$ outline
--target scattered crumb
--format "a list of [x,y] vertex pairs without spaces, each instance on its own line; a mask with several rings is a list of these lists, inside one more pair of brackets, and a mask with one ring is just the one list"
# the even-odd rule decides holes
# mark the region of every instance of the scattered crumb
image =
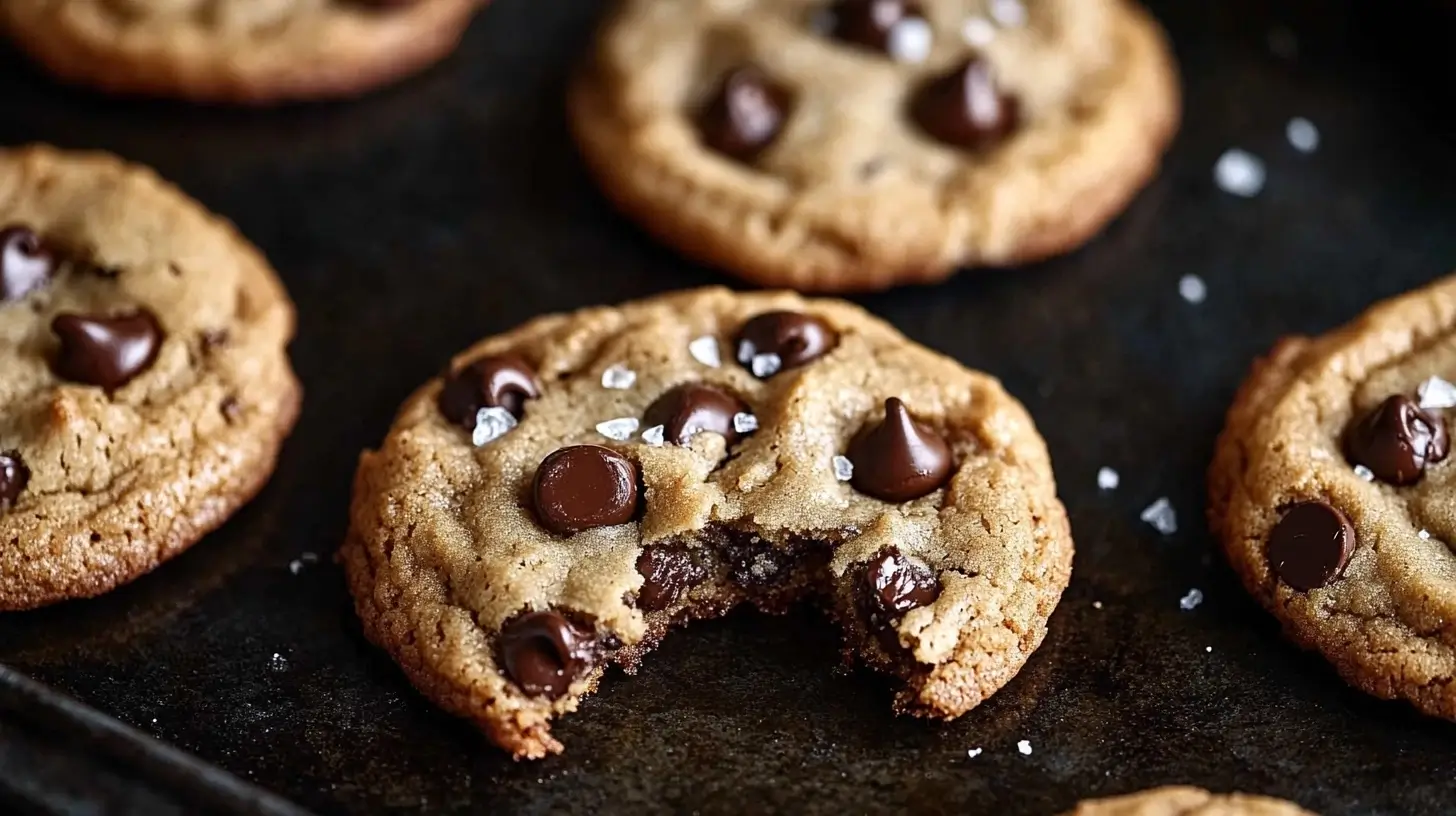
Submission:
[[1167,497],[1161,497],[1141,512],[1140,519],[1152,526],[1164,535],[1170,535],[1177,532],[1177,523],[1176,512]]
[[1112,468],[1108,467],[1103,467],[1099,469],[1097,476],[1097,482],[1098,486],[1101,490],[1108,491],[1116,489],[1120,483],[1120,476],[1118,472]]
[[1017,744],[1018,751],[1023,755],[1028,756],[1032,754],[1032,747],[1029,740],[1020,740]]
[[1191,611],[1203,602],[1204,596],[1200,589],[1194,588],[1189,590],[1187,594],[1181,598],[1179,603],[1181,608],[1185,611]]
[[1223,153],[1218,159],[1214,171],[1215,180],[1220,189],[1237,196],[1248,198],[1256,197],[1261,191],[1265,183],[1266,173],[1263,161],[1256,156],[1239,148],[1231,148]]
[[1201,304],[1207,297],[1207,288],[1205,283],[1198,275],[1188,274],[1182,277],[1179,282],[1179,293],[1184,300],[1194,305]]
[[1302,117],[1294,117],[1286,124],[1286,136],[1290,144],[1298,151],[1304,153],[1313,153],[1318,149],[1320,141],[1319,131],[1311,121]]

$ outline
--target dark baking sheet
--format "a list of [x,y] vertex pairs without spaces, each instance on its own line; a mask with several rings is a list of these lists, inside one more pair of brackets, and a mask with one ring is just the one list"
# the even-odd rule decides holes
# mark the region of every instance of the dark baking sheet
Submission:
[[[599,8],[593,0],[499,0],[473,27],[460,54],[428,76],[358,103],[255,113],[112,101],[51,86],[7,52],[0,56],[0,144],[43,140],[74,148],[106,148],[151,165],[237,224],[274,259],[300,308],[294,359],[308,391],[301,421],[269,488],[222,531],[154,574],[99,600],[0,618],[1,661],[126,723],[319,813],[412,812],[571,813],[1054,813],[1081,798],[1177,782],[1287,796],[1328,814],[1456,812],[1456,729],[1348,690],[1322,661],[1289,647],[1218,556],[1202,521],[1204,471],[1224,409],[1249,360],[1282,333],[1329,329],[1372,301],[1439,276],[1456,261],[1456,167],[1436,17],[1405,3],[1155,2],[1183,62],[1188,115],[1163,175],[1103,237],[1074,256],[1024,271],[963,276],[947,284],[860,299],[916,339],[997,374],[1031,409],[1050,445],[1078,544],[1074,576],[1044,645],[1017,679],[981,708],[949,726],[891,716],[887,684],[866,672],[837,670],[834,630],[810,609],[780,619],[744,612],[673,635],[635,678],[611,672],[600,693],[557,727],[568,753],[545,762],[516,764],[417,696],[389,662],[363,640],[331,553],[342,535],[356,452],[380,439],[399,401],[462,346],[533,315],[726,279],[680,260],[612,213],[587,180],[565,134],[561,89]],[[160,783],[78,772],[40,774],[15,705],[0,708],[0,779],[41,812],[80,812],[76,796],[132,795],[140,813]],[[1210,174],[1217,155],[1237,144],[1268,161],[1268,187],[1252,201],[1218,191]],[[1317,154],[1301,156],[1284,141],[1284,122],[1299,114],[1316,122],[1324,139]],[[1160,495],[1178,508],[1180,531],[1165,538],[1137,518]],[[1206,303],[1180,300],[1178,278],[1190,272],[1208,282]],[[1105,464],[1122,473],[1119,489],[1100,493],[1095,474]],[[83,762],[90,739],[53,754]],[[1192,612],[1178,605],[1191,587],[1206,597]]]

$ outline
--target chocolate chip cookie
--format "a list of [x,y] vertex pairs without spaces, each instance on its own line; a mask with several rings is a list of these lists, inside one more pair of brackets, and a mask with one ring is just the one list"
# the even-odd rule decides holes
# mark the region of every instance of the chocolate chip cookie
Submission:
[[0,28],[21,48],[59,79],[111,93],[174,97],[196,101],[258,104],[359,94],[425,69],[453,50],[474,12],[487,0],[5,0],[0,5]]
[[1069,579],[1073,546],[1045,448],[1025,410],[991,378],[917,346],[879,320],[846,303],[706,289],[539,319],[470,348],[406,402],[380,448],[361,457],[343,560],[366,633],[394,656],[417,687],[448,710],[471,720],[519,758],[538,758],[563,749],[548,730],[553,718],[574,710],[611,663],[632,669],[671,627],[749,602],[773,612],[806,597],[822,604],[843,629],[847,655],[901,679],[897,710],[945,720],[964,714],[1011,679],[1046,635],[1046,622]]
[[1010,266],[1069,251],[1086,241],[1121,210],[1154,173],[1180,116],[1176,69],[1161,30],[1140,8],[1124,0],[622,0],[570,90],[570,116],[582,153],[607,195],[651,232],[687,254],[759,284],[825,291],[865,290],[944,279],[959,266]]
[[1456,468],[1451,467],[1449,425],[1456,395],[1456,278],[1450,278],[1374,307],[1348,325],[1319,338],[1287,337],[1255,365],[1233,404],[1210,473],[1210,520],[1249,591],[1280,619],[1287,634],[1299,645],[1320,651],[1349,683],[1377,697],[1406,699],[1428,714],[1456,720],[1456,571]]
[[1123,796],[1082,802],[1065,816],[1315,816],[1309,812],[1292,803],[1272,798],[1237,793],[1222,795],[1191,787],[1165,787]]
[[227,224],[148,171],[105,155],[63,153],[44,146],[0,151],[0,610],[27,609],[69,598],[97,595],[147,572],[214,529],[260,489],[297,414],[301,394],[284,350],[293,330],[293,305],[263,257]]

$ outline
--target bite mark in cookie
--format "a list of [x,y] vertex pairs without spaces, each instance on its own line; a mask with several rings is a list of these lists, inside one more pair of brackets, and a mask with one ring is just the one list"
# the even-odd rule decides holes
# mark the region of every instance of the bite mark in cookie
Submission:
[[[702,290],[534,321],[462,354],[462,363],[512,354],[531,361],[540,386],[514,429],[480,446],[441,407],[454,376],[426,385],[406,404],[380,450],[362,456],[343,559],[366,632],[394,655],[416,685],[442,705],[473,720],[520,758],[559,752],[549,721],[574,709],[613,662],[631,668],[676,624],[721,614],[744,601],[775,613],[804,598],[823,604],[844,631],[847,652],[900,679],[897,710],[945,719],[963,714],[1010,679],[1040,642],[1070,569],[1071,543],[1042,444],[1024,411],[991,379],[921,348],[854,306],[787,295]],[[740,365],[724,365],[712,351],[724,345],[740,353]],[[857,484],[841,473],[847,452],[859,458]],[[613,371],[636,374],[627,388]]]

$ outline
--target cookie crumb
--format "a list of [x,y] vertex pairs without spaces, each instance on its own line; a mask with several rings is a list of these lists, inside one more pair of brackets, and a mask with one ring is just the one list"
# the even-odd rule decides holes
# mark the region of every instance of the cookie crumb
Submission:
[[601,383],[604,388],[615,390],[628,390],[636,383],[637,373],[623,365],[615,364],[604,370],[601,379]]
[[1427,530],[1423,528],[1418,533],[1418,537],[1423,540],[1430,540],[1430,534]]
[[1317,150],[1320,142],[1320,134],[1315,125],[1308,119],[1301,117],[1294,117],[1286,124],[1286,136],[1290,144],[1301,153],[1312,153]]
[[288,660],[279,653],[274,653],[270,661],[270,668],[276,672],[282,672],[288,670]]
[[615,441],[626,441],[639,428],[639,420],[634,417],[623,417],[601,422],[595,426],[596,431],[602,435]]
[[644,443],[654,447],[659,447],[663,445],[665,440],[665,425],[655,425],[643,431],[641,437]]
[[1120,485],[1120,476],[1117,471],[1110,467],[1103,467],[1099,469],[1097,476],[1097,482],[1099,489],[1106,491],[1114,490]]
[[516,427],[517,419],[507,410],[500,407],[487,407],[479,409],[476,419],[476,425],[472,433],[472,442],[474,446],[481,447],[501,437]]
[[1353,472],[1364,481],[1369,482],[1374,482],[1374,474],[1369,468],[1360,464],[1358,464],[1353,467]]
[[1103,602],[1099,601],[1093,601],[1091,606],[1095,609],[1100,610],[1103,608]]
[[994,25],[984,17],[978,16],[969,16],[962,25],[961,33],[963,41],[973,48],[983,48],[989,45],[996,38],[996,30]]
[[890,28],[886,45],[886,51],[892,59],[899,63],[916,64],[924,62],[929,56],[933,43],[933,32],[928,22],[921,17],[908,17],[901,20]]
[[1025,5],[1019,0],[991,0],[989,11],[993,19],[1000,25],[1010,28],[1021,27],[1027,22],[1027,11]]
[[1202,591],[1196,588],[1189,590],[1187,594],[1181,598],[1179,604],[1181,609],[1185,611],[1191,611],[1203,602],[1204,597]]
[[752,372],[756,377],[763,379],[773,376],[782,368],[782,361],[779,355],[774,353],[764,353],[751,356],[750,367]]
[[974,748],[968,750],[967,753],[968,758],[974,758],[978,756],[983,752],[983,748]]
[[1023,755],[1028,756],[1032,754],[1032,747],[1029,740],[1020,740],[1017,744],[1017,750]]
[[1418,386],[1417,393],[1419,407],[1423,409],[1444,409],[1456,407],[1456,386],[1449,382],[1437,376],[1432,376]]
[[1186,274],[1179,280],[1179,294],[1187,302],[1195,305],[1203,303],[1206,298],[1207,290],[1205,282],[1198,276],[1194,274]]
[[751,413],[741,412],[735,414],[732,421],[734,430],[738,433],[743,434],[751,433],[759,428],[759,423],[755,415]]
[[842,455],[835,455],[832,462],[834,473],[837,480],[843,482],[847,482],[851,480],[853,476],[854,468],[853,463],[846,457]]
[[717,339],[712,336],[706,335],[697,338],[689,343],[688,348],[690,355],[701,364],[713,368],[721,367],[721,357]]
[[1152,526],[1164,535],[1170,535],[1176,533],[1177,529],[1176,511],[1166,497],[1160,497],[1153,503],[1143,510],[1139,518]]
[[1223,153],[1217,161],[1214,172],[1216,184],[1224,191],[1241,197],[1250,198],[1257,196],[1261,191],[1264,185],[1266,173],[1263,161],[1255,155],[1238,148],[1231,148]]

